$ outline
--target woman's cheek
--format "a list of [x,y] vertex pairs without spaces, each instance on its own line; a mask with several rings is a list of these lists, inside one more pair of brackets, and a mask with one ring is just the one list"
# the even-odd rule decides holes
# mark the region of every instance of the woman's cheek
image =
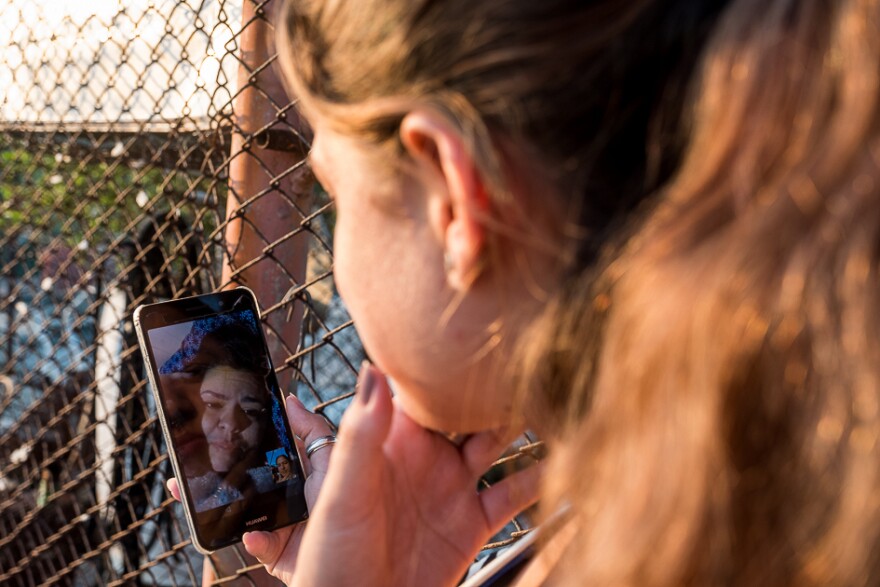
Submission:
[[347,241],[345,221],[342,215],[338,211],[337,206],[337,217],[333,235],[333,277],[337,291],[342,299],[347,303],[346,272],[347,274]]
[[358,294],[357,281],[361,276],[357,273],[367,269],[359,261],[357,247],[358,242],[357,235],[353,235],[349,232],[346,221],[339,217],[337,223],[334,238],[334,278],[337,290],[349,311],[354,311],[353,318],[355,316],[360,299]]

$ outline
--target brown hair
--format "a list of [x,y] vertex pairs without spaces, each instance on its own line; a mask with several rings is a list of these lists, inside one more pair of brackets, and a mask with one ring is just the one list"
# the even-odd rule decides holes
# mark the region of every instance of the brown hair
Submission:
[[[398,127],[404,115],[416,106],[431,106],[447,114],[469,143],[471,154],[491,190],[493,212],[526,233],[549,206],[546,201],[512,201],[509,183],[546,175],[563,198],[564,217],[577,219],[562,229],[578,238],[572,254],[590,261],[607,234],[673,170],[683,136],[676,132],[681,100],[700,45],[724,0],[700,2],[633,0],[515,2],[456,0],[360,0],[356,2],[293,0],[284,4],[279,32],[279,60],[293,94],[337,124],[345,132],[385,147],[398,145]],[[650,154],[647,149],[649,133],[657,138]],[[547,192],[547,185],[536,185],[531,191]],[[523,154],[510,152],[514,144]]]
[[878,259],[880,174],[880,3],[876,0],[576,1],[367,0],[352,2],[291,1],[282,29],[282,62],[297,94],[355,135],[393,145],[400,118],[414,104],[434,104],[460,126],[485,177],[505,195],[503,170],[512,164],[503,141],[527,146],[530,163],[547,171],[567,209],[578,219],[568,277],[529,335],[523,386],[546,390],[536,402],[554,436],[546,492],[548,508],[570,505],[577,531],[549,582],[560,585],[797,584],[874,584],[880,579],[880,450]]
[[[563,431],[554,455],[547,501],[571,503],[581,529],[557,568],[557,584],[702,585],[870,585],[880,580],[880,450],[878,251],[880,247],[880,100],[880,5],[875,1],[803,2],[740,0],[726,13],[705,55],[694,106],[693,135],[681,167],[662,192],[662,199],[596,279],[581,278],[565,295],[595,300],[589,312],[572,321],[571,302],[558,302],[545,325],[544,374],[560,382],[578,381],[574,395],[555,399]],[[570,349],[586,348],[589,361],[578,362]]]

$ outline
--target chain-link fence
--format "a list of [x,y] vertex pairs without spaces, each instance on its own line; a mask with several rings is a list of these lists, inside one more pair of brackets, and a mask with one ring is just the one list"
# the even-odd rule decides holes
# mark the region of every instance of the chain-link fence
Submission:
[[[354,389],[356,367],[364,357],[352,325],[332,286],[332,209],[304,163],[309,142],[276,77],[270,48],[272,0],[6,0],[0,12],[0,268],[0,585],[170,585],[266,583],[237,547],[205,560],[191,547],[182,514],[163,487],[171,471],[131,323],[132,312],[139,304],[212,291],[240,282],[256,290],[264,311],[264,324],[282,385],[336,423]],[[536,446],[526,440],[517,454],[530,454]]]

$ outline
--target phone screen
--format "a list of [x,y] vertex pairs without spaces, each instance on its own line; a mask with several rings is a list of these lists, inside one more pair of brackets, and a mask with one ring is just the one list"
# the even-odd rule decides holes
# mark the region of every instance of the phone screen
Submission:
[[146,345],[168,441],[171,446],[197,546],[209,551],[239,541],[245,531],[272,529],[303,520],[308,515],[303,495],[304,475],[286,417],[281,394],[265,344],[255,303],[249,291],[242,289],[148,306],[140,314],[141,336]]

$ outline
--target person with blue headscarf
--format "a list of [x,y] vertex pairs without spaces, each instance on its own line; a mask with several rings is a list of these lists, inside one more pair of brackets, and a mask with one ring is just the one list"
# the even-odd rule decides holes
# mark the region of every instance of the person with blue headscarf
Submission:
[[273,402],[266,383],[269,364],[259,344],[256,321],[248,311],[204,318],[195,321],[180,347],[160,368],[160,374],[170,385],[165,387],[187,391],[178,400],[166,403],[183,409],[169,410],[169,421],[197,511],[201,512],[230,504],[254,492],[261,493],[275,488],[271,469],[265,461],[266,452],[277,448],[278,440],[272,425]]

